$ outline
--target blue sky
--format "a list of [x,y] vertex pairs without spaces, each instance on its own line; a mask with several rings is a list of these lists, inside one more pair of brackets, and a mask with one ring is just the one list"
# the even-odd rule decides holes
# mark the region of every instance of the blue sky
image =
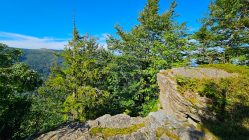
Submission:
[[[5,43],[12,47],[23,48],[32,48],[36,49],[38,48],[61,49],[66,45],[68,40],[71,38],[72,26],[72,15],[75,15],[76,23],[81,34],[88,33],[100,39],[99,43],[105,44],[105,35],[110,34],[115,35],[114,25],[119,24],[126,30],[128,30],[135,25],[138,24],[137,19],[139,13],[143,8],[147,0],[0,0],[1,9],[0,16],[0,41]],[[197,20],[207,14],[210,0],[177,0],[178,6],[176,10],[179,15],[177,21],[182,22],[186,22],[191,32],[198,29],[200,25]],[[168,9],[171,0],[160,0],[160,13]]]

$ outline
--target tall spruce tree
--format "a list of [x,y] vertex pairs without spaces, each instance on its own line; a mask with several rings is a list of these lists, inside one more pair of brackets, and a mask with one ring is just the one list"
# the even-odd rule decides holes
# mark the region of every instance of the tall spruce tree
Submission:
[[93,119],[98,116],[102,115],[104,111],[103,107],[109,94],[103,87],[103,81],[106,74],[103,67],[107,64],[105,64],[108,59],[102,58],[109,54],[105,50],[100,48],[95,39],[88,36],[89,35],[80,36],[74,24],[73,33],[73,37],[66,47],[62,53],[65,63],[63,67],[55,65],[52,69],[50,76],[43,87],[39,90],[41,94],[46,95],[53,98],[53,100],[57,100],[57,106],[62,107],[57,111],[63,113],[66,120],[77,120],[84,121],[87,119]]
[[165,11],[161,16],[159,13],[159,0],[149,0],[138,18],[139,24],[133,28],[130,32],[124,32],[120,26],[115,27],[120,38],[119,40],[112,37],[109,38],[108,43],[109,49],[113,51],[116,55],[113,66],[113,73],[110,80],[112,84],[111,86],[113,90],[112,93],[117,96],[116,98],[121,109],[131,115],[146,115],[153,109],[158,97],[158,89],[156,81],[156,75],[160,69],[165,69],[170,68],[176,64],[183,62],[184,55],[183,51],[186,46],[185,31],[184,33],[185,24],[179,24],[174,21],[176,15],[175,12],[176,2],[172,3],[169,10]]

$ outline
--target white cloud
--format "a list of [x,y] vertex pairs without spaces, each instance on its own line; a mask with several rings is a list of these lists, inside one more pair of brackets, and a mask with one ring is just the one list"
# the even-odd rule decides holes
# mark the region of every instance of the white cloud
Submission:
[[188,31],[191,32],[191,33],[196,32],[199,30],[199,27],[194,27],[190,26],[189,28],[188,26]]
[[109,34],[105,33],[103,34],[99,35],[101,36],[96,36],[98,40],[99,45],[104,48],[107,49],[107,45],[106,41],[108,37]]
[[189,40],[188,41],[188,42],[193,43],[197,43],[199,42],[195,39],[191,39]]
[[62,39],[50,38],[46,37],[40,38],[37,37],[24,35],[15,33],[3,32],[0,31],[0,42],[6,44],[11,47],[19,48],[36,49],[44,48],[51,49],[56,49],[58,50],[63,49],[68,42],[67,39]]
[[[64,39],[50,38],[46,37],[40,38],[37,37],[20,34],[15,33],[3,32],[0,31],[0,43],[2,43],[6,44],[10,47],[18,48],[35,49],[39,49],[43,48],[60,50],[64,49],[65,45],[69,44],[68,43],[68,40],[71,40],[69,39]],[[104,33],[100,35],[94,35],[97,39],[97,41],[101,47],[106,48],[107,48],[107,46],[106,39],[107,39],[109,34],[105,33]]]

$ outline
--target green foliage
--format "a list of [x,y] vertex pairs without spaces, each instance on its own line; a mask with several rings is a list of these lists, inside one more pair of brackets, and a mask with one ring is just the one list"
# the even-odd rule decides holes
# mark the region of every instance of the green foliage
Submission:
[[203,25],[192,37],[198,41],[198,43],[196,43],[197,47],[198,54],[197,52],[196,59],[199,61],[196,63],[201,64],[209,64],[219,60],[219,58],[216,58],[219,56],[219,52],[216,50],[212,48],[215,47],[213,43],[212,45],[212,39],[213,41],[214,37],[213,33],[210,30],[209,31],[207,26]]
[[7,45],[0,43],[0,67],[8,67],[12,65],[13,63],[17,62],[21,54],[21,51],[17,49],[10,49]]
[[160,103],[159,105],[159,99],[155,100],[156,99],[151,99],[151,101],[145,104],[143,104],[142,109],[142,110],[141,114],[145,114],[146,115],[150,113],[150,112],[154,112],[158,111]]
[[56,112],[54,108],[62,108],[59,106],[57,106],[56,102],[55,102],[50,98],[39,95],[36,92],[36,94],[31,97],[30,96],[31,107],[29,111],[28,115],[25,120],[22,124],[21,126],[24,131],[25,129],[25,133],[23,135],[24,139],[28,137],[32,139],[33,138],[40,134],[48,131],[53,129],[58,126],[64,123],[64,121],[62,117],[59,112]]
[[110,87],[112,90],[113,96],[122,111],[130,112],[130,115],[135,116],[139,115],[146,116],[151,108],[152,109],[158,97],[158,88],[156,82],[156,75],[159,71],[161,69],[171,68],[172,66],[179,65],[179,63],[183,62],[184,55],[183,50],[187,47],[185,35],[185,24],[179,24],[174,21],[176,2],[172,3],[169,10],[160,15],[158,12],[158,0],[148,0],[147,4],[141,13],[138,19],[140,24],[136,26],[129,32],[124,32],[120,26],[116,26],[117,33],[121,39],[117,39],[110,37],[108,41],[107,40],[109,49],[113,51],[116,55],[112,62],[108,67],[112,70],[111,75],[108,79],[110,83]]
[[199,86],[197,85],[198,83],[197,84],[196,79],[188,78],[181,76],[177,76],[176,79],[178,86],[179,84],[178,89],[180,92],[180,93],[184,94],[186,91],[187,90],[191,92],[196,92],[199,90],[195,87]]
[[125,135],[130,134],[137,131],[145,126],[145,124],[143,123],[139,124],[136,124],[131,126],[127,128],[103,128],[97,127],[90,129],[90,134],[94,136],[101,136],[105,139],[108,139],[108,137],[119,135]]
[[217,121],[209,120],[203,120],[204,126],[208,128],[214,134],[222,139],[246,139],[249,137],[248,133],[249,121],[249,112],[248,114],[249,108],[249,77],[248,79],[249,71],[249,67],[245,66],[237,66],[230,64],[213,64],[211,65],[204,65],[201,67],[215,68],[224,70],[231,73],[238,73],[232,77],[221,79],[190,79],[181,77],[177,79],[179,85],[178,87],[179,91],[183,94],[186,92],[198,93],[202,96],[209,97],[207,98],[212,99],[212,105],[208,107],[215,112],[218,119]]
[[96,88],[93,88],[89,86],[85,87],[79,87],[76,92],[77,93],[77,97],[76,98],[72,95],[69,95],[66,100],[65,99],[64,106],[65,106],[64,111],[71,114],[72,115],[68,116],[68,115],[65,117],[69,117],[71,116],[74,117],[73,120],[86,121],[86,119],[90,118],[94,118],[97,116],[99,116],[100,111],[103,111],[98,108],[103,108],[105,107],[100,105],[104,105],[109,93],[105,91],[101,91]]
[[[202,65],[204,60],[205,64],[206,63],[215,63],[213,62],[226,63],[231,62],[231,58],[233,60],[241,56],[247,57],[244,59],[240,59],[239,64],[248,64],[248,57],[249,29],[249,18],[248,14],[249,14],[248,8],[249,2],[246,0],[215,0],[210,4],[209,9],[210,11],[208,16],[202,20],[203,26],[195,35],[195,39],[199,42],[201,47],[203,51],[199,54],[203,56],[200,59]],[[208,48],[214,48],[218,46],[224,50],[220,51],[215,51]],[[207,61],[205,61],[205,57],[207,57]]]
[[6,45],[0,44],[0,102],[0,139],[20,139],[26,136],[27,132],[23,124],[28,118],[32,103],[30,99],[26,96],[30,96],[29,92],[31,92],[37,88],[42,82],[38,75],[34,70],[30,70],[28,66],[22,63],[16,63],[21,54],[20,50],[9,49]]
[[74,120],[85,121],[89,119],[93,119],[101,115],[102,115],[108,111],[106,104],[108,103],[109,98],[109,93],[106,89],[106,78],[109,72],[105,68],[107,64],[111,59],[111,54],[106,51],[106,50],[99,48],[99,46],[94,39],[87,36],[80,37],[75,27],[74,29],[74,36],[65,49],[62,53],[62,56],[65,61],[64,66],[54,65],[51,69],[51,74],[45,84],[39,90],[39,94],[51,100],[55,106],[59,106],[57,108],[52,105],[49,109],[55,111],[62,118],[65,120]]

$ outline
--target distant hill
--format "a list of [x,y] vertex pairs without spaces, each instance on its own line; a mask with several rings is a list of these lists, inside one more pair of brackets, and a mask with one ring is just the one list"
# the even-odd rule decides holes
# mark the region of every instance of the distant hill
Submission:
[[29,65],[31,69],[33,69],[39,72],[42,76],[44,78],[48,77],[48,76],[50,72],[50,67],[52,63],[56,63],[60,65],[62,64],[63,60],[63,58],[57,56],[54,54],[58,54],[63,51],[59,50],[55,50],[43,49],[21,49],[23,53],[23,55],[20,60],[21,61]]

